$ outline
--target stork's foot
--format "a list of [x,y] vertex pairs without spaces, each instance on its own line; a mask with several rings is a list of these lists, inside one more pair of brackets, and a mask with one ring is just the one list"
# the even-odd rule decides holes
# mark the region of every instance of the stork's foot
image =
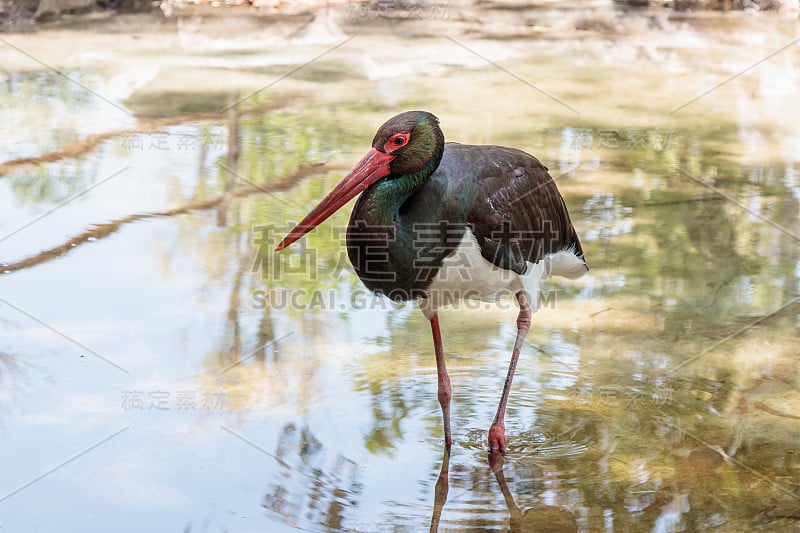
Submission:
[[504,432],[504,426],[500,424],[495,423],[491,425],[488,434],[489,453],[494,455],[498,453],[502,454],[506,454],[506,440]]
[[488,458],[488,462],[490,469],[494,472],[502,471],[503,466],[504,462],[504,455],[497,451],[495,452],[489,452]]

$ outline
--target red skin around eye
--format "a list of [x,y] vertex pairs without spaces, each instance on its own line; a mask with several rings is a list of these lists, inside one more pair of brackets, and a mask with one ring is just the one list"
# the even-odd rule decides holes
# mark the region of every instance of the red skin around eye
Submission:
[[[384,145],[384,151],[387,153],[402,147],[406,145],[410,138],[410,133],[399,133],[391,136]],[[404,142],[397,144],[396,140],[400,139]]]

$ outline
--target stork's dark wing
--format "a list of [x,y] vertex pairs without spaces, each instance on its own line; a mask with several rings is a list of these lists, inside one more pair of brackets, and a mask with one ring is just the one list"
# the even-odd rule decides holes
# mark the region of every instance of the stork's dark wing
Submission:
[[534,157],[522,151],[509,148],[491,146],[486,148],[484,157],[489,158],[490,164],[479,165],[483,170],[481,174],[474,176],[476,191],[475,200],[467,213],[467,221],[478,241],[483,257],[499,267],[523,274],[526,268],[526,260],[535,263],[549,254],[564,250],[572,250],[578,257],[583,258],[583,251],[578,237],[572,224],[564,201],[546,167]]

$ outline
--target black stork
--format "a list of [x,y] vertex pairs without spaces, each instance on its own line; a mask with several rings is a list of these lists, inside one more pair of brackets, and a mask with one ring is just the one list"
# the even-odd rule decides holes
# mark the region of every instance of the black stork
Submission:
[[426,111],[407,111],[392,118],[379,128],[369,151],[353,169],[276,247],[276,252],[292,244],[362,192],[351,215],[346,238],[347,253],[356,273],[367,288],[397,301],[416,300],[432,328],[438,376],[438,398],[442,411],[446,447],[452,444],[449,412],[451,389],[445,363],[437,311],[440,305],[462,298],[492,301],[506,294],[514,294],[520,306],[515,344],[496,416],[487,434],[491,457],[506,451],[504,420],[509,393],[522,344],[530,327],[532,311],[538,308],[540,282],[553,274],[575,279],[587,271],[582,248],[564,202],[547,168],[531,155],[516,149],[497,146],[464,145],[445,141],[437,117]]

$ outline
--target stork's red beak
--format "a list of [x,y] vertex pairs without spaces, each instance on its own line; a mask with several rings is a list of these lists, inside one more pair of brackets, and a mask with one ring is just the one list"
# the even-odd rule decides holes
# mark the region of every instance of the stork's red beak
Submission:
[[328,218],[350,200],[382,178],[390,174],[389,164],[396,156],[390,155],[372,148],[346,177],[280,242],[275,249],[276,252],[281,250],[290,245]]

